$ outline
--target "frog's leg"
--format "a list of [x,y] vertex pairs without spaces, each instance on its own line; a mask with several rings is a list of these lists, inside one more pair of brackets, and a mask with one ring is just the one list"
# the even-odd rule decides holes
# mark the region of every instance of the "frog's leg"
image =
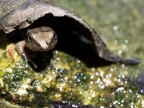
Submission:
[[21,57],[23,59],[28,63],[29,63],[35,68],[37,68],[37,66],[30,58],[28,54],[27,54],[25,49],[27,48],[25,44],[25,41],[21,41],[17,43],[16,46],[16,50],[17,52]]

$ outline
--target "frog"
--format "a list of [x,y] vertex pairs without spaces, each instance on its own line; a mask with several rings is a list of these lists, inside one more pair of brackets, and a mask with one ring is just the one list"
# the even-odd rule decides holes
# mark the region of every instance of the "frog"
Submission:
[[15,48],[18,54],[21,58],[25,60],[25,62],[29,63],[35,68],[37,68],[37,65],[34,63],[26,52],[25,49],[27,49],[34,52],[40,52],[52,50],[56,46],[57,42],[57,35],[54,30],[50,27],[46,26],[40,26],[42,27],[29,28],[24,34],[24,40],[20,41],[17,43],[16,44]]
[[[97,31],[88,24],[85,20],[71,12],[60,7],[54,6],[49,3],[44,2],[41,0],[29,0],[19,1],[19,2],[15,0],[2,0],[0,4],[0,32],[2,32],[7,36],[11,35],[12,37],[16,38],[15,34],[19,34],[17,36],[21,37],[18,32],[22,30],[26,31],[27,32],[23,32],[24,36],[24,39],[21,43],[18,39],[18,42],[16,46],[16,49],[18,53],[25,61],[30,63],[34,65],[34,67],[36,67],[35,62],[32,61],[38,60],[39,61],[37,62],[42,64],[37,58],[32,60],[30,56],[34,54],[36,54],[37,51],[42,52],[43,50],[42,56],[44,53],[44,51],[48,51],[48,55],[54,48],[60,51],[62,51],[71,55],[79,59],[84,62],[87,66],[91,67],[95,67],[108,65],[114,63],[118,63],[130,65],[135,65],[140,64],[141,60],[137,58],[124,58],[114,53],[110,50]],[[26,54],[26,49],[27,49],[34,52],[33,54],[29,53],[30,54]],[[55,31],[58,36],[58,39],[57,38],[56,40]],[[45,27],[40,27],[42,26],[47,26]],[[44,59],[46,60],[45,56]],[[47,28],[50,27],[52,28]],[[50,63],[50,58],[49,61]]]

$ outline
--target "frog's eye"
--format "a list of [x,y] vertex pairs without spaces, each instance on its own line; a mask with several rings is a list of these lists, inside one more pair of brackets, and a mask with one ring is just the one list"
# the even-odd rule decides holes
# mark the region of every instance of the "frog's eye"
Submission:
[[49,43],[50,42],[46,41],[46,44],[49,45]]
[[27,36],[27,40],[30,42],[33,40],[30,34]]

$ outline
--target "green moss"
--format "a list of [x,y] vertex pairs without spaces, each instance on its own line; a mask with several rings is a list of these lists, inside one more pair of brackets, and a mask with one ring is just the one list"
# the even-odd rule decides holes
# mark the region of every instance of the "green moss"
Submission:
[[[26,64],[23,62],[21,60],[14,64],[10,67],[4,72],[3,80],[2,80],[4,84],[1,88],[3,92],[2,93],[1,95],[5,94],[5,99],[8,100],[14,101],[18,103],[22,103],[27,106],[39,107],[43,107],[48,105],[48,101],[51,100],[65,100],[74,102],[82,104],[89,104],[98,106],[105,105],[111,106],[112,104],[121,105],[125,105],[130,106],[132,105],[127,103],[129,102],[133,102],[134,103],[138,101],[137,95],[138,95],[133,87],[131,90],[132,86],[128,84],[128,83],[125,76],[128,72],[128,69],[123,66],[119,65],[118,66],[114,65],[108,67],[98,68],[88,68],[84,63],[77,59],[69,55],[59,51],[54,51],[53,53],[53,57],[51,61],[50,65],[47,66],[47,69],[41,72],[37,72],[33,70],[28,66],[25,67]],[[126,99],[129,97],[136,92],[135,96],[134,94],[132,99]]]

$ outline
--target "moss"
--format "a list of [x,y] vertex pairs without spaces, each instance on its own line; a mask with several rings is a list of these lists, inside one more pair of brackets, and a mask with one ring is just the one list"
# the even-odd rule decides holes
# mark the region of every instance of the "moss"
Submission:
[[[89,104],[98,106],[105,105],[103,106],[108,105],[109,106],[113,104],[119,105],[125,105],[130,106],[129,102],[133,102],[134,103],[138,101],[137,94],[133,95],[133,99],[126,99],[130,96],[135,92],[136,92],[134,88],[131,89],[131,86],[126,83],[128,83],[125,76],[128,72],[127,68],[124,68],[124,66],[118,65],[119,66],[114,65],[106,67],[100,68],[89,68],[81,61],[69,55],[59,51],[54,51],[53,53],[53,57],[50,64],[47,67],[47,69],[41,72],[37,72],[31,69],[31,67],[24,66],[26,65],[23,61],[19,60],[8,69],[4,71],[4,75],[2,79],[3,83],[3,86],[1,87],[2,91],[1,95],[5,95],[4,99],[9,100],[21,104],[25,106],[42,107],[47,106],[49,100],[56,100],[54,101],[63,100],[71,101],[73,102],[83,104]],[[124,74],[125,71],[125,75]]]

